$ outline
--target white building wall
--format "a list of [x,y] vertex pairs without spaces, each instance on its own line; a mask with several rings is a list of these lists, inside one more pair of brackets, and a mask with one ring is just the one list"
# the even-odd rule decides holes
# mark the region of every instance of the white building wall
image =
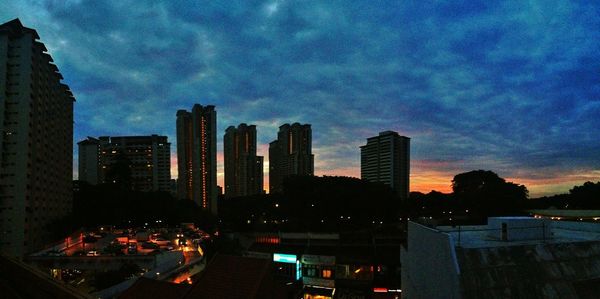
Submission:
[[402,268],[401,272],[402,286],[402,298],[419,299],[452,298],[460,298],[459,285],[459,269],[454,248],[454,242],[451,236],[413,222],[408,222],[408,235],[407,240],[408,248],[401,251],[401,260]]

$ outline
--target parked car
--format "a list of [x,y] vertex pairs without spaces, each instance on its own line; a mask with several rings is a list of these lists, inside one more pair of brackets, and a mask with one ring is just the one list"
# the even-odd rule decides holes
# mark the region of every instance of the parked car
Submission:
[[147,249],[159,249],[160,247],[159,245],[151,242],[145,242],[142,244],[142,248]]
[[154,243],[158,244],[160,246],[170,245],[171,242],[170,241],[163,238],[156,238],[154,241]]
[[137,253],[137,243],[131,242],[130,242],[128,246],[128,254],[133,254]]
[[46,255],[51,256],[64,256],[66,255],[65,252],[62,251],[52,250],[46,253],[48,254]]
[[85,255],[90,256],[97,256],[101,255],[97,252],[99,251],[94,250],[87,252],[87,254]]

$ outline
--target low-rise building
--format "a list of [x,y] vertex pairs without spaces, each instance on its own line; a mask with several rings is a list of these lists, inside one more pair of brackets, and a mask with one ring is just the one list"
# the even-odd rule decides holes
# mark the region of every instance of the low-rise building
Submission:
[[408,222],[407,248],[403,248],[401,255],[402,271],[402,298],[418,298],[600,298],[600,223],[556,221],[531,217],[493,217],[488,219],[488,224],[479,226],[430,227],[414,222]]
[[249,256],[272,259],[274,263],[276,276],[287,283],[295,283],[300,285],[303,298],[319,298],[323,299],[342,298],[400,298],[399,276],[400,264],[400,244],[402,239],[399,233],[387,234],[382,234],[370,232],[348,233],[282,233],[254,233],[254,240],[241,242],[250,245],[244,254]]

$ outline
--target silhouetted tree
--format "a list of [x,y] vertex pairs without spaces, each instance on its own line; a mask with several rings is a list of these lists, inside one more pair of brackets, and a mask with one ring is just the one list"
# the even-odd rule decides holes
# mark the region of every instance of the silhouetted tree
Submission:
[[353,229],[373,224],[373,221],[386,223],[397,221],[401,212],[401,201],[389,186],[379,183],[373,183],[355,178],[331,176],[290,176],[283,181],[283,192],[278,194],[258,195],[226,199],[219,203],[219,216],[236,230],[304,230],[317,231]]
[[484,216],[491,215],[513,214],[522,208],[528,196],[528,189],[523,185],[519,185],[511,182],[507,182],[492,171],[476,170],[456,175],[452,181],[453,194],[460,204]]
[[109,184],[113,184],[124,190],[132,190],[132,185],[131,162],[127,156],[123,152],[119,151],[116,156],[114,163],[110,165],[106,173],[106,180]]
[[595,183],[587,181],[581,186],[575,186],[569,190],[570,200],[569,198],[569,203],[570,208],[593,209],[600,208],[600,182]]

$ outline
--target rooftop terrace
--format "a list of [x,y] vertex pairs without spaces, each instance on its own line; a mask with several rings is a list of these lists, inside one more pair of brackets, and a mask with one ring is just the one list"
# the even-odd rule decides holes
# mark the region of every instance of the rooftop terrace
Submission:
[[582,241],[600,241],[600,223],[596,223],[565,221],[555,221],[547,219],[540,219],[532,217],[490,217],[488,225],[452,226],[442,226],[436,227],[436,229],[451,236],[455,246],[466,248],[480,248],[504,246],[512,246],[545,243],[566,243]]

